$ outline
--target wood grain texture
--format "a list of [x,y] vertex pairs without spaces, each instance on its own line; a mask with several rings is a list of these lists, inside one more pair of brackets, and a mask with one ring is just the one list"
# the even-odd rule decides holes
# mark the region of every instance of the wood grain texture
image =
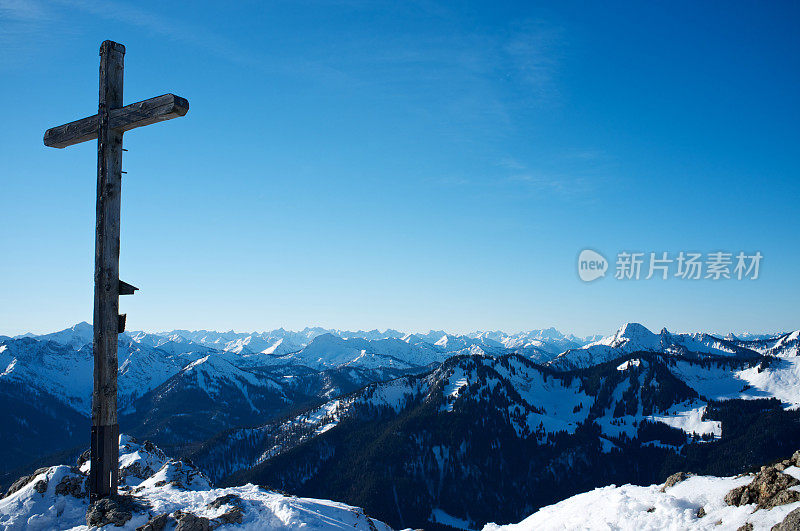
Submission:
[[[173,94],[166,94],[145,100],[122,107],[109,109],[109,128],[116,131],[123,132],[162,121],[184,116],[188,112],[189,104],[187,100]],[[98,114],[59,126],[48,129],[44,135],[43,141],[45,146],[59,148],[63,148],[80,143],[96,139],[98,128]]]
[[122,143],[123,132],[110,128],[110,110],[121,106],[123,99],[124,46],[106,40],[101,47],[98,119],[98,147],[94,307],[94,339],[93,343],[94,363],[94,382],[92,404],[92,425],[103,438],[97,442],[96,448],[105,448],[102,453],[92,457],[90,475],[98,491],[89,494],[96,499],[116,494],[117,486],[113,480],[114,472],[118,466],[118,450],[117,441],[110,441],[114,431],[111,427],[117,425],[117,384],[118,362],[117,358],[118,334],[120,222]]

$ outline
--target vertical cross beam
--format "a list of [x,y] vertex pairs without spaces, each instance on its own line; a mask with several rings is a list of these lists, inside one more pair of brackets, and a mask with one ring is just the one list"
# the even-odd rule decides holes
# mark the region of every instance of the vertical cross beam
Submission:
[[43,138],[45,146],[61,148],[97,139],[98,145],[95,265],[94,276],[94,333],[93,342],[94,364],[94,385],[92,398],[91,463],[89,482],[90,500],[94,501],[117,493],[118,475],[118,445],[119,429],[117,415],[118,334],[125,330],[125,315],[119,315],[119,295],[131,295],[137,288],[119,280],[121,177],[122,141],[124,131],[183,116],[189,111],[188,101],[173,94],[166,94],[128,105],[123,107],[123,64],[125,47],[121,44],[106,40],[100,47],[99,98],[98,114],[48,129]]
[[94,291],[94,335],[93,342],[94,364],[94,387],[92,401],[91,464],[89,483],[90,498],[94,500],[116,494],[118,469],[117,374],[118,367],[117,354],[120,327],[119,306],[119,274],[122,132],[109,127],[109,111],[123,106],[123,73],[125,46],[106,40],[100,47],[100,71],[98,119],[98,157]]

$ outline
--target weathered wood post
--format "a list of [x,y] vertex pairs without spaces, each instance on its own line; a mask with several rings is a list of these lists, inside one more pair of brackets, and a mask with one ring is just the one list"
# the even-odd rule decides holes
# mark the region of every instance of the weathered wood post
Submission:
[[98,114],[46,130],[43,141],[46,146],[60,148],[96,139],[98,143],[96,222],[93,325],[94,381],[92,400],[92,422],[90,448],[91,462],[89,481],[90,497],[92,501],[116,494],[118,479],[118,445],[119,429],[117,415],[118,334],[125,330],[125,315],[119,315],[119,295],[132,295],[137,288],[119,280],[122,139],[124,131],[183,116],[188,112],[188,101],[173,94],[166,94],[128,105],[123,107],[123,72],[125,47],[121,44],[105,40],[100,47],[99,101]]
[[92,405],[90,492],[94,499],[116,494],[118,466],[117,376],[118,364],[117,356],[118,334],[125,329],[119,311],[119,272],[122,140],[123,133],[109,128],[109,110],[123,106],[123,77],[125,46],[106,40],[100,47],[98,152],[94,292],[94,383]]

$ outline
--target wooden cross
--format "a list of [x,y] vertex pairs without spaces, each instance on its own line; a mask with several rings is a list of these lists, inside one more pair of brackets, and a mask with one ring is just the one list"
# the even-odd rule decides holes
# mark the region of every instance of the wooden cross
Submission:
[[51,147],[62,148],[94,139],[98,140],[96,223],[93,326],[94,382],[92,399],[91,462],[89,481],[90,499],[94,500],[116,494],[118,479],[118,446],[119,428],[117,418],[117,360],[118,334],[124,332],[126,315],[119,315],[119,295],[133,294],[136,288],[119,280],[121,178],[122,142],[124,131],[185,115],[189,107],[188,101],[170,93],[123,107],[123,62],[125,47],[121,44],[105,40],[100,48],[99,93],[99,107],[96,115],[49,129],[44,133],[44,145]]

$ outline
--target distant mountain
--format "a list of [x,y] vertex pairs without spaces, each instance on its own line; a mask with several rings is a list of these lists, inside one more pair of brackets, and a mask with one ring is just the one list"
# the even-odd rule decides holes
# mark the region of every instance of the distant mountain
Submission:
[[[489,339],[484,333],[472,337],[433,332],[421,336],[404,334],[396,331],[338,332],[317,328],[307,328],[297,333],[280,329],[263,333],[251,333],[176,330],[162,333],[128,332],[119,335],[119,403],[122,411],[132,411],[134,402],[176,376],[188,365],[209,356],[209,364],[223,358],[236,367],[261,374],[278,372],[293,373],[279,367],[303,367],[318,371],[343,368],[385,370],[396,376],[398,371],[420,370],[458,354],[469,353],[502,354],[512,351],[526,354],[537,360],[548,360],[554,356],[555,350],[547,351],[521,339],[523,334],[511,340],[499,333],[500,340]],[[30,334],[0,340],[0,380],[7,382],[23,382],[60,400],[63,404],[80,412],[88,412],[91,398],[92,372],[92,326],[84,322],[61,331],[37,336]],[[563,336],[551,329],[544,335],[561,340]],[[544,337],[541,331],[534,331],[523,337]],[[220,378],[226,378],[225,371],[220,371]]]
[[573,348],[578,348],[599,338],[595,336],[587,338],[581,338],[571,335],[565,335],[551,327],[551,328],[532,331],[509,335],[499,332],[492,333],[492,338],[501,343],[505,348],[514,350],[517,352],[524,352],[526,349],[537,350],[550,355],[555,355]]
[[299,365],[316,369],[343,367],[410,369],[416,367],[423,367],[433,363],[443,361],[446,357],[443,351],[427,343],[413,344],[394,338],[368,340],[360,338],[344,339],[330,332],[316,337],[299,351],[278,356],[263,357],[258,361],[270,365]]
[[127,430],[157,441],[169,449],[189,442],[202,440],[230,427],[257,423],[260,419],[271,418],[274,412],[284,412],[292,406],[294,395],[287,393],[282,382],[267,375],[254,373],[233,364],[236,355],[225,352],[219,352],[192,361],[131,404],[119,422]]
[[51,341],[59,344],[77,349],[87,344],[91,344],[93,340],[93,326],[84,321],[62,331],[36,336],[27,333],[26,337],[32,337],[42,341]]
[[[639,323],[627,323],[613,335],[591,343],[579,348],[572,348],[560,354],[549,362],[549,366],[558,370],[568,370],[587,367],[635,352],[657,352],[673,354],[677,356],[754,358],[765,352],[763,347],[759,351],[759,345],[766,344],[771,340],[775,345],[781,338],[773,338],[750,341],[721,339],[706,333],[688,334],[673,334],[664,329],[659,334],[655,334]],[[790,351],[788,344],[774,350],[773,355],[779,355]]]
[[29,394],[46,394],[56,397],[64,405],[79,411],[88,411],[91,404],[91,394],[93,378],[93,363],[90,346],[87,350],[85,345],[77,349],[67,343],[61,343],[53,341],[40,341],[30,336],[6,341],[0,345],[0,384],[24,386]]
[[729,340],[735,344],[750,349],[765,355],[784,357],[796,356],[800,355],[800,330],[792,332],[749,340]]

